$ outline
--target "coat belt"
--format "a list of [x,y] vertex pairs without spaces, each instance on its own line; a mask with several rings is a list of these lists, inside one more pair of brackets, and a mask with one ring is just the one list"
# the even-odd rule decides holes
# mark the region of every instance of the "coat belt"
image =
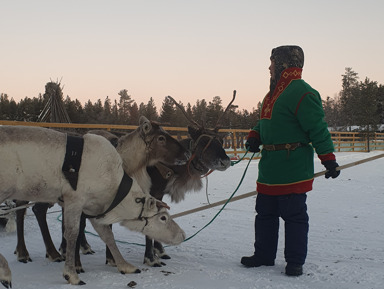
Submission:
[[278,144],[263,144],[263,149],[267,150],[268,151],[274,151],[285,150],[292,151],[299,147],[305,146],[302,143],[298,142],[294,143]]

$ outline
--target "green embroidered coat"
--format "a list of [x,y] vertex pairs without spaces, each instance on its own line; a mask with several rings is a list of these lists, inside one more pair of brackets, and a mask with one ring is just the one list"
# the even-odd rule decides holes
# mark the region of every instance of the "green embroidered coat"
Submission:
[[325,121],[320,94],[301,78],[302,68],[289,68],[284,70],[272,96],[267,95],[263,102],[260,121],[253,129],[259,136],[262,144],[282,144],[299,142],[304,145],[292,151],[283,150],[275,151],[262,150],[257,183],[257,192],[272,195],[280,195],[294,193],[304,193],[312,189],[314,170],[313,158],[315,150],[321,160],[334,159],[333,153],[334,149],[332,140]]

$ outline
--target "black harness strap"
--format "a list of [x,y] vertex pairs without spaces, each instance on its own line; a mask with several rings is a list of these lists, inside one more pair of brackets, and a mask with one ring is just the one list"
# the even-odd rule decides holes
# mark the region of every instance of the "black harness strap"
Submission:
[[77,189],[78,177],[82,156],[84,143],[84,139],[81,137],[76,137],[67,135],[66,152],[62,168],[63,173],[73,189],[75,190]]
[[93,216],[82,213],[87,218],[101,218],[103,217],[117,206],[128,194],[131,188],[133,181],[131,177],[129,177],[125,172],[123,176],[123,177],[118,189],[117,194],[116,194],[114,199],[108,209],[103,213],[96,216]]

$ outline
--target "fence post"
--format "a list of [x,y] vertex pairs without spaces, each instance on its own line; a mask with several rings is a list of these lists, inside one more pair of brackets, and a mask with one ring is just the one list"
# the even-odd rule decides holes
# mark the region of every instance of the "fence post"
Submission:
[[232,146],[234,151],[234,155],[236,158],[237,154],[237,144],[236,146],[237,142],[236,131],[231,132],[233,133]]

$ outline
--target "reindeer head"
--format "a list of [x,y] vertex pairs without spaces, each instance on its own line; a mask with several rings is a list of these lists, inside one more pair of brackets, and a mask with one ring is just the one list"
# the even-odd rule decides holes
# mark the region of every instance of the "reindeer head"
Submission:
[[230,165],[230,160],[225,151],[223,147],[223,140],[224,134],[220,133],[216,130],[212,130],[204,128],[199,128],[192,126],[188,126],[188,132],[191,138],[190,143],[191,153],[192,155],[191,160],[191,164],[196,170],[200,171],[205,174],[210,170],[216,170],[223,171],[227,169]]
[[[222,118],[227,112],[235,99],[236,91],[234,91],[233,98],[217,122],[214,129],[208,129],[198,123],[190,118],[182,106],[175,101],[172,97],[168,96],[183,113],[188,120],[192,123],[192,126],[188,126],[188,132],[192,140],[190,142],[188,146],[192,155],[190,163],[195,169],[203,174],[207,173],[210,170],[216,170],[223,171],[230,167],[230,160],[223,148],[223,139],[225,134],[219,132],[219,124]],[[185,143],[186,140],[180,141]]]
[[184,164],[188,160],[190,155],[186,149],[174,138],[161,127],[158,123],[149,121],[148,119],[141,115],[139,122],[139,132],[146,145],[148,156],[147,158],[148,162],[147,166],[153,165],[159,162],[170,165],[180,165]]
[[120,224],[133,231],[137,231],[142,233],[149,237],[168,244],[176,245],[184,241],[186,236],[185,233],[170,216],[167,209],[169,209],[168,205],[151,197],[144,197],[136,200],[136,204],[142,204],[142,209],[140,215],[136,218],[123,220]]

